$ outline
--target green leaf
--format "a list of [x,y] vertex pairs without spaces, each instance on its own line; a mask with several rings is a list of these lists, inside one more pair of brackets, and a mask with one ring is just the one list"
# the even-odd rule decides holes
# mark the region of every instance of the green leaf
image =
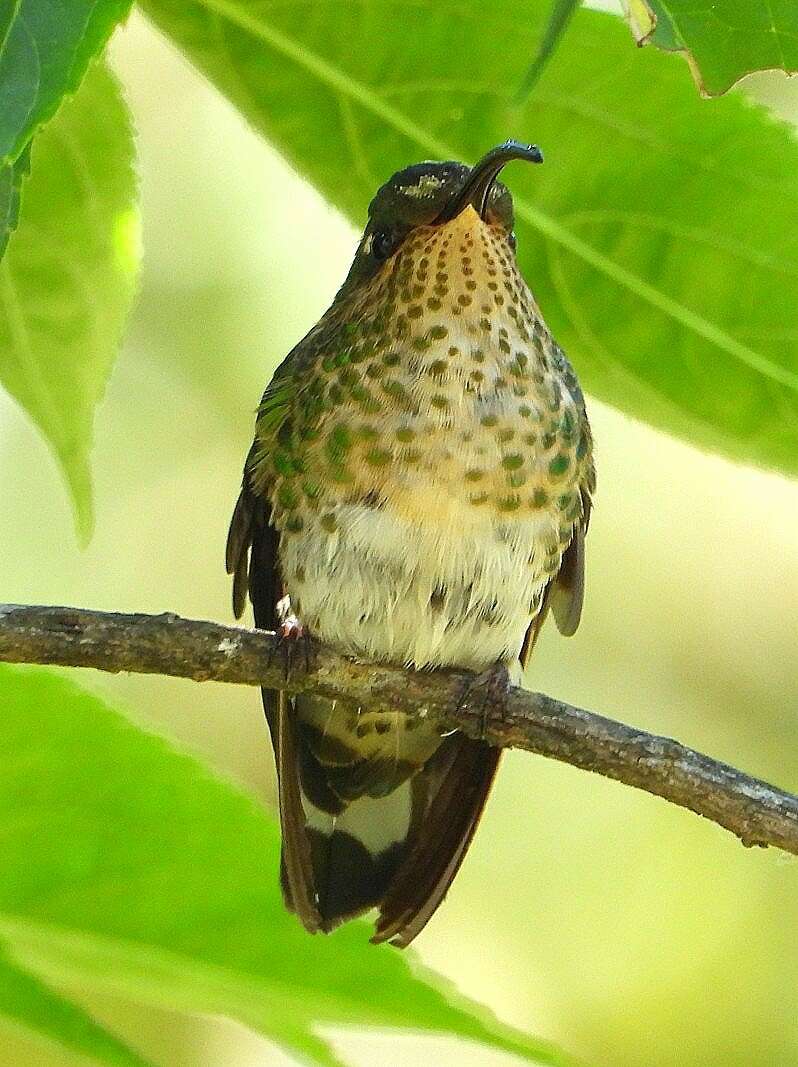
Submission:
[[[424,158],[473,160],[510,135],[540,143],[548,160],[544,168],[508,168],[507,179],[515,195],[520,262],[556,335],[568,350],[585,386],[595,395],[636,417],[736,458],[798,474],[798,302],[794,297],[798,266],[798,146],[790,133],[740,97],[729,97],[708,108],[696,95],[685,68],[654,50],[630,51],[625,26],[615,16],[584,10],[573,16],[567,48],[559,50],[522,106],[513,102],[531,53],[535,54],[549,10],[545,0],[495,0],[487,20],[481,0],[397,8],[390,0],[321,6],[311,19],[297,19],[294,5],[226,0],[143,0],[150,16],[326,196],[360,225],[376,186],[401,165]],[[403,33],[394,31],[401,10]]]
[[553,0],[547,24],[536,55],[525,77],[519,93],[519,98],[523,99],[528,93],[539,78],[545,66],[558,46],[562,37],[566,30],[574,13],[580,5],[581,0]]
[[129,12],[131,0],[71,0],[57,3],[38,0],[1,0],[0,5],[0,164],[15,160],[29,142],[38,128],[54,115],[63,98],[77,89],[91,59],[101,50],[116,23]]
[[723,94],[748,73],[761,70],[780,70],[790,73],[798,72],[798,5],[791,0],[703,0],[622,0],[633,34],[639,43],[650,43],[664,50],[684,52],[697,85],[703,95],[712,96]]
[[0,260],[4,254],[10,235],[15,229],[18,223],[22,183],[29,170],[30,151],[28,147],[14,163],[8,163],[0,166]]
[[159,738],[145,734],[64,677],[42,669],[2,667],[0,673],[3,713],[0,717],[0,934],[26,966],[57,981],[75,981],[175,1010],[214,1012],[233,1016],[315,1063],[338,1062],[313,1028],[317,1023],[401,1027],[456,1034],[517,1053],[534,1063],[564,1063],[549,1046],[503,1026],[474,1005],[443,994],[408,954],[368,944],[365,923],[350,924],[329,937],[309,936],[284,908],[278,884],[279,832],[253,801]]
[[138,258],[134,147],[128,115],[113,77],[99,65],[90,71],[80,92],[66,104],[33,144],[31,173],[25,183],[19,222],[0,267],[0,382],[15,397],[39,427],[61,463],[73,496],[80,539],[87,540],[92,522],[89,457],[94,409],[102,396],[133,295]]
[[81,1061],[116,1067],[147,1067],[146,1061],[98,1024],[82,1009],[54,992],[38,979],[13,963],[0,948],[0,1021],[34,1038],[81,1057]]

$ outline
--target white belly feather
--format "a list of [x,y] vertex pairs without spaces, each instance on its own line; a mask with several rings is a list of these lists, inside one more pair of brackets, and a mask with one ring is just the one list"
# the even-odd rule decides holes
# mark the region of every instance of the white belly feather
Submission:
[[530,620],[536,615],[549,574],[542,546],[557,542],[557,518],[545,511],[524,519],[505,520],[451,499],[441,501],[432,521],[411,522],[388,506],[377,508],[356,504],[338,506],[338,529],[332,534],[313,521],[282,547],[282,568],[295,611],[315,636],[347,652],[365,658],[422,667],[452,665],[479,671],[499,660],[516,661]]

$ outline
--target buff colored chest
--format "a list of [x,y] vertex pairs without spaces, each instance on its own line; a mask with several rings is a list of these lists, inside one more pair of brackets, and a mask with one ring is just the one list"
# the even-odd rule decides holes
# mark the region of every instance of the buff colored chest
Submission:
[[549,335],[503,235],[468,210],[446,231],[421,228],[358,303],[323,335],[323,345],[307,359],[288,423],[278,442],[264,442],[262,463],[270,484],[274,520],[281,532],[280,563],[295,611],[319,638],[363,657],[422,665],[452,664],[479,670],[498,659],[513,661],[582,512],[581,488],[590,480],[590,436],[579,391],[569,366]]

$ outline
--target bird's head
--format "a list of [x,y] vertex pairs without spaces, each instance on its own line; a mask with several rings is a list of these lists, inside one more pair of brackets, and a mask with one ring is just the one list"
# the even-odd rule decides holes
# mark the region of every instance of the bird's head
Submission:
[[502,245],[514,256],[515,247],[513,202],[509,189],[497,179],[503,167],[513,159],[539,163],[544,159],[537,146],[510,140],[491,150],[472,167],[456,162],[423,162],[398,171],[378,190],[369,207],[369,219],[341,295],[350,295],[356,289],[392,274],[403,259],[423,258],[424,247],[435,249],[439,259],[443,248],[456,256],[464,242],[470,246],[475,239],[488,237],[492,246]]

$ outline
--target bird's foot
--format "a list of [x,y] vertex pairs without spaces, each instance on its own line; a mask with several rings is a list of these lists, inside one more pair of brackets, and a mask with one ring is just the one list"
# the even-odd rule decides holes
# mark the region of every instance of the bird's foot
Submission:
[[488,722],[491,715],[503,717],[506,712],[511,681],[507,665],[500,660],[470,681],[458,705],[458,710],[472,710],[479,713],[480,738],[485,741]]
[[309,632],[292,610],[289,596],[285,596],[277,603],[278,626],[268,660],[270,666],[276,656],[281,657],[285,681],[288,682],[292,674],[298,668],[309,673],[314,668],[315,652],[313,639]]

